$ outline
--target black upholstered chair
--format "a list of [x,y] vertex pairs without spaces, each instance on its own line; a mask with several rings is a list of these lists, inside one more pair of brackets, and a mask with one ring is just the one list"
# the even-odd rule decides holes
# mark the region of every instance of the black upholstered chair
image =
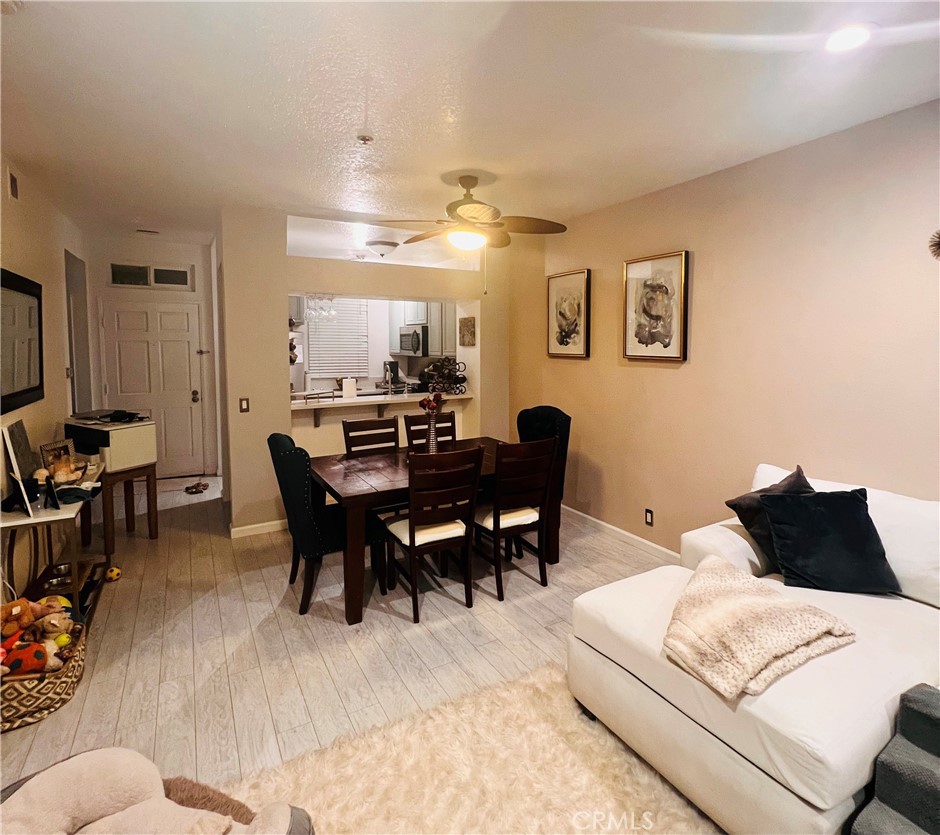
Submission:
[[[548,521],[548,536],[557,539],[556,533],[561,522],[557,516],[563,498],[567,458],[570,437],[571,417],[557,407],[546,405],[541,405],[519,411],[517,418],[517,431],[521,442],[537,441],[553,437],[557,439],[555,454],[555,463],[549,500],[549,507],[552,517]],[[516,540],[517,555],[521,557],[521,549],[536,550],[525,540],[518,536]],[[557,562],[558,542],[554,541],[549,544],[549,563]]]
[[[345,547],[345,511],[338,505],[326,505],[326,492],[313,481],[310,471],[310,459],[306,450],[296,446],[291,436],[275,432],[267,439],[292,541],[292,558],[289,582],[295,583],[301,558],[305,561],[304,584],[299,610],[301,615],[308,612],[318,565],[326,554],[342,551]],[[372,567],[377,579],[381,594],[386,595],[385,528],[375,520],[367,520],[366,541],[370,548]]]

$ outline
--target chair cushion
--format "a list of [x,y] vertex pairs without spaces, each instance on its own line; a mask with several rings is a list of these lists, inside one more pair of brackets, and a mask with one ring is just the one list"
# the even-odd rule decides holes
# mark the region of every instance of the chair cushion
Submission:
[[[454,539],[464,535],[466,529],[464,524],[458,520],[432,526],[431,525],[417,526],[415,530],[415,546],[423,546],[434,542]],[[405,517],[387,523],[388,532],[400,542],[405,545],[410,545],[409,517]]]
[[573,635],[633,674],[663,698],[787,788],[821,810],[829,809],[855,793],[871,779],[875,758],[892,736],[901,693],[920,682],[938,682],[938,610],[900,597],[859,595],[785,586],[779,574],[760,578],[787,597],[815,605],[845,621],[857,631],[855,643],[813,660],[775,681],[764,693],[728,703],[707,686],[666,659],[662,643],[675,604],[693,572],[680,566],[666,566],[587,592],[573,601]]
[[[500,530],[505,530],[524,525],[531,524],[539,520],[539,510],[531,507],[524,507],[500,513]],[[492,505],[477,507],[474,523],[488,530],[494,530],[494,514]]]

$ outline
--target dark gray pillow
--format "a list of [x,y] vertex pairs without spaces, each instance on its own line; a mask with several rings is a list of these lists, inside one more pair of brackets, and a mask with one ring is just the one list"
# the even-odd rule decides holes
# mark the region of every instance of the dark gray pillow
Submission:
[[770,563],[771,573],[780,572],[779,563],[777,559],[768,519],[760,500],[761,495],[774,494],[786,494],[807,495],[815,492],[803,473],[802,467],[798,465],[795,471],[777,483],[745,494],[724,503],[734,511],[741,523],[759,546]]
[[864,487],[849,491],[819,492],[809,495],[766,494],[760,497],[770,524],[776,553],[786,585],[863,594],[882,594],[901,593],[899,583],[886,558],[882,542],[868,511],[867,492]]

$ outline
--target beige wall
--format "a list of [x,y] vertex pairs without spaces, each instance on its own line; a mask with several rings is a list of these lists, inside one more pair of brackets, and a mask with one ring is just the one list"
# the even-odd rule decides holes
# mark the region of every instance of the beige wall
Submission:
[[[223,421],[227,427],[229,465],[225,480],[226,495],[231,500],[232,528],[273,522],[283,515],[265,441],[270,432],[292,432],[285,358],[288,294],[323,292],[366,297],[480,300],[479,334],[486,336],[491,348],[481,357],[480,386],[474,393],[480,402],[479,429],[504,434],[507,424],[508,370],[505,314],[508,278],[512,260],[505,250],[489,254],[489,295],[482,297],[482,277],[476,272],[291,257],[286,255],[286,217],[282,212],[233,207],[222,211],[221,261],[223,266],[221,320],[226,346]],[[250,397],[251,412],[238,413],[238,398]],[[311,449],[317,452],[341,450],[333,443],[331,450]],[[336,441],[335,432],[320,436]],[[463,414],[472,421],[473,408]],[[519,250],[531,245],[521,240]],[[541,258],[535,262],[541,274]]]
[[[3,415],[1,423],[5,426],[22,419],[34,449],[62,435],[57,428],[69,412],[69,385],[64,372],[70,362],[68,358],[64,255],[66,248],[79,258],[87,259],[82,232],[36,189],[32,177],[19,171],[19,200],[11,200],[4,181],[0,198],[2,226],[0,237],[0,261],[3,267],[41,284],[43,288],[43,333],[44,399]],[[15,572],[19,592],[23,587],[28,565],[26,559],[28,538],[24,536],[18,542]],[[4,448],[2,467],[4,493],[6,489],[7,461]],[[10,161],[4,157],[2,166],[5,173]]]
[[[574,219],[567,234],[548,240],[545,274],[585,267],[593,269],[592,356],[587,362],[546,358],[546,323],[527,327],[533,306],[544,312],[545,281],[530,270],[513,277],[510,305],[510,413],[541,402],[556,404],[573,416],[566,504],[674,550],[682,531],[730,516],[722,501],[747,489],[756,463],[802,464],[811,475],[871,485],[926,498],[938,498],[938,263],[930,257],[926,244],[938,221],[937,101],[684,184]],[[691,251],[690,360],[680,365],[622,359],[622,260],[680,249]],[[656,527],[643,526],[643,509],[656,511]]]
[[[6,184],[2,183],[2,236],[0,240],[0,259],[3,267],[41,284],[43,288],[44,399],[2,416],[3,426],[22,418],[34,446],[53,440],[56,427],[68,414],[70,393],[65,371],[69,364],[67,330],[65,281],[65,249],[87,262],[84,239],[80,230],[37,190],[31,177],[19,173],[19,200],[9,198]],[[11,161],[3,158],[4,173]]]
[[[212,351],[214,333],[210,249],[208,245],[174,243],[144,237],[89,237],[87,242],[89,255],[87,269],[90,303],[93,311],[99,310],[106,300],[158,302],[163,303],[199,303],[201,312],[200,323],[201,348]],[[111,263],[149,264],[167,267],[193,267],[193,291],[161,288],[116,288],[110,284],[110,267]],[[215,357],[211,353],[200,356],[202,380],[203,424],[206,473],[215,473],[218,466],[218,441],[216,403]],[[90,329],[92,356],[92,385],[96,408],[104,407],[103,383],[104,349],[99,326]]]

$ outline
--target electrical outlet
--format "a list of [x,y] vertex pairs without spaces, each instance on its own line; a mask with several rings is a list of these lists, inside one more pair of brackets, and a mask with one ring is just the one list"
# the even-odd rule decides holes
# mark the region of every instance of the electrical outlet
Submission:
[[246,413],[250,411],[249,398],[243,397],[239,399],[239,412]]
[[649,526],[654,526],[654,514],[652,509],[647,508],[645,511],[645,524]]

